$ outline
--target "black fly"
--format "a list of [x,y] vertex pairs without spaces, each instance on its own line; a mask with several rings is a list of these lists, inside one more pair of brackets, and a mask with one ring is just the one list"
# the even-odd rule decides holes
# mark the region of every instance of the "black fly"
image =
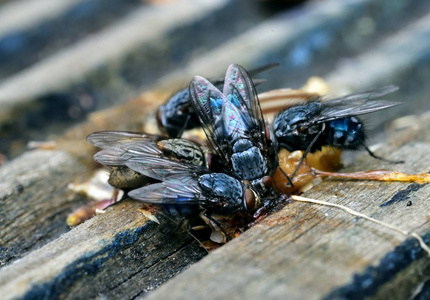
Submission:
[[220,159],[223,166],[223,171],[241,180],[250,180],[259,193],[264,193],[271,185],[271,176],[276,166],[276,157],[277,147],[273,139],[273,135],[265,124],[256,92],[251,78],[244,68],[233,64],[228,67],[225,78],[223,92],[203,77],[197,76],[191,81],[190,91],[194,108],[199,118],[204,131],[214,151]]
[[[321,98],[315,99],[310,98],[311,102],[303,105],[295,106],[286,109],[280,112],[275,118],[273,124],[273,128],[275,136],[279,143],[279,146],[285,148],[289,151],[304,150],[303,160],[309,152],[314,152],[320,150],[322,146],[329,145],[344,150],[355,150],[364,149],[373,157],[384,160],[373,153],[366,145],[366,133],[362,121],[355,116],[370,113],[389,108],[401,103],[384,100],[373,100],[399,89],[395,86],[387,86],[378,89],[349,95],[334,99],[321,102]],[[294,176],[295,172],[291,175]]]
[[[180,137],[185,129],[187,130],[199,127],[200,123],[198,118],[191,104],[191,97],[188,87],[179,91],[174,95],[164,104],[159,107],[157,113],[157,120],[158,126],[161,132],[171,137]],[[275,62],[252,70],[249,72],[252,76],[278,66]],[[219,79],[217,80],[211,81],[214,86],[222,90],[224,83],[224,79]],[[253,81],[256,84],[263,82],[257,79]]]
[[126,166],[141,174],[155,179],[162,182],[149,185],[132,191],[128,193],[129,197],[149,203],[167,205],[183,205],[194,206],[195,210],[200,211],[206,210],[217,213],[233,213],[237,211],[252,211],[259,207],[260,203],[260,199],[248,181],[241,181],[222,173],[214,173],[204,167],[194,165],[179,161],[176,162],[162,157],[141,157],[132,159],[126,161]]
[[260,204],[259,197],[248,181],[240,181],[225,174],[213,172],[206,168],[204,154],[200,147],[193,142],[183,139],[169,139],[161,136],[129,132],[105,131],[94,133],[88,136],[87,141],[103,149],[93,157],[97,162],[120,170],[122,174],[134,173],[132,178],[139,177],[141,181],[133,180],[128,177],[114,179],[121,182],[121,186],[115,186],[127,190],[134,189],[127,194],[132,198],[154,204],[160,204],[173,215],[180,215],[184,217],[206,210],[213,212],[229,212],[255,210]]

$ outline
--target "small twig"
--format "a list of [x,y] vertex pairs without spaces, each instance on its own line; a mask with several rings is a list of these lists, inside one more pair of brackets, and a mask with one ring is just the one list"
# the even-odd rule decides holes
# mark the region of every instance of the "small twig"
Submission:
[[312,203],[328,206],[335,207],[343,210],[355,216],[360,217],[385,227],[393,230],[405,236],[411,236],[417,239],[422,249],[427,252],[430,257],[430,249],[418,234],[414,232],[409,232],[401,229],[395,226],[373,218],[360,213],[342,205],[332,203],[320,200],[313,199],[300,196],[292,195],[291,199],[296,201]]

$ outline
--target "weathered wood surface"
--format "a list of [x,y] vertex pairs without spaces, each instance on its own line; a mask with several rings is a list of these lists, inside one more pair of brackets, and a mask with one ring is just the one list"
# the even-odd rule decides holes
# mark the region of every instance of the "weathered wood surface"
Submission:
[[[66,216],[85,202],[85,198],[67,189],[68,183],[80,183],[87,180],[96,166],[92,161],[92,155],[96,150],[85,141],[85,136],[91,132],[108,128],[144,130],[142,122],[145,118],[137,107],[147,107],[148,114],[154,112],[156,100],[160,97],[166,97],[165,93],[149,93],[119,108],[114,108],[100,114],[94,113],[88,122],[70,130],[58,141],[56,150],[41,150],[31,151],[2,167],[2,205],[0,223],[2,229],[0,233],[1,257],[0,294],[7,298],[23,297],[36,298],[46,297],[51,298],[63,297],[77,298],[95,297],[101,293],[110,297],[120,297],[131,298],[149,291],[198,260],[207,253],[188,233],[177,229],[177,224],[161,218],[161,225],[152,222],[148,223],[143,214],[137,210],[143,206],[140,202],[129,200],[112,207],[107,212],[70,231],[65,224]],[[4,267],[24,255],[26,256],[9,267]]]
[[[179,298],[212,298],[237,296],[259,298],[264,296],[277,297],[288,295],[292,298],[319,298],[323,296],[380,295],[385,296],[395,292],[400,299],[413,290],[429,271],[429,258],[424,256],[416,241],[399,236],[388,230],[350,216],[334,209],[298,203],[289,203],[284,209],[261,222],[238,238],[212,253],[206,258],[156,291],[151,297],[164,298],[174,295]],[[107,212],[92,219],[12,264],[0,270],[0,294],[12,298],[25,296],[75,298],[92,297],[101,294],[106,296],[131,298],[147,292],[206,254],[186,232],[175,231],[176,225],[163,220],[162,225],[147,221],[138,209],[142,205],[138,202],[129,200],[110,208]],[[307,196],[342,204],[408,230],[415,230],[428,238],[429,185],[418,186],[405,183],[384,183],[329,180],[315,187]],[[430,115],[417,119],[417,126],[393,136],[394,144],[388,145],[377,152],[393,159],[407,157],[407,164],[397,167],[403,171],[416,172],[427,171],[429,158],[428,148],[430,143],[427,133],[430,128]],[[364,155],[348,169],[359,170],[383,167],[394,168]],[[382,203],[387,203],[391,199],[399,199],[395,203],[381,207]],[[401,286],[393,284],[393,280],[401,280]],[[412,201],[412,206],[407,206],[405,200]]]
[[[141,204],[131,200],[110,208],[107,212],[70,231],[65,225],[65,216],[87,200],[67,189],[67,184],[87,181],[95,167],[91,157],[95,150],[84,141],[86,135],[97,130],[122,130],[153,131],[154,108],[171,94],[171,83],[188,81],[193,75],[218,76],[232,60],[250,67],[279,59],[284,66],[268,74],[269,81],[263,87],[299,87],[309,75],[323,74],[331,88],[354,91],[384,84],[399,84],[401,89],[390,98],[408,103],[401,108],[378,114],[373,124],[379,125],[392,118],[428,109],[428,82],[430,66],[428,39],[429,25],[425,1],[414,1],[414,14],[410,14],[410,3],[398,1],[395,7],[383,1],[362,1],[313,3],[301,10],[276,16],[256,27],[242,33],[238,30],[231,39],[196,56],[185,56],[171,67],[172,57],[163,64],[163,72],[179,69],[156,81],[160,74],[153,66],[161,66],[156,58],[150,66],[141,66],[147,57],[120,62],[105,55],[103,65],[109,65],[109,73],[103,68],[94,70],[91,63],[83,69],[65,70],[76,75],[76,81],[90,85],[91,96],[100,99],[124,98],[137,93],[143,81],[169,88],[162,92],[148,93],[122,106],[91,115],[86,122],[67,131],[58,139],[56,150],[28,152],[0,168],[0,295],[7,298],[40,296],[70,298],[102,297],[133,298],[146,293],[204,256],[205,252],[182,231],[175,231],[177,225],[164,220],[160,226],[149,222],[137,210]],[[409,293],[429,272],[428,264],[414,241],[410,242],[390,232],[332,209],[297,203],[293,203],[218,251],[152,295],[160,297],[189,297],[179,291],[191,291],[195,297],[237,296],[281,296],[286,295],[316,298],[332,295],[371,295],[382,298],[390,291]],[[389,183],[330,181],[318,186],[309,194],[320,199],[339,201],[406,229],[413,228],[423,234],[429,233],[424,219],[428,207],[422,199],[428,196],[428,186]],[[386,165],[365,156],[352,164],[348,170],[366,170],[380,167],[397,168],[406,171],[428,171],[428,116],[416,122],[420,127],[393,135],[390,146],[380,148],[377,152],[390,158],[404,157],[408,164],[398,166]],[[41,95],[49,94],[51,86],[65,95],[73,94],[73,80],[60,81],[61,76],[45,74],[32,77],[31,86],[40,85]],[[39,128],[33,136],[25,126],[26,119],[14,118],[10,123],[2,123],[2,129],[13,142],[18,131],[28,134],[27,138],[45,138],[50,126]],[[73,46],[96,45],[101,37],[112,36],[112,28],[119,28],[131,21],[119,23]],[[33,72],[41,72],[52,57],[12,78],[22,78]],[[413,202],[412,206],[406,207],[405,201],[381,207],[381,202],[406,197]],[[135,57],[141,48],[137,45],[122,53],[120,57]],[[366,50],[346,63],[337,64],[339,57]],[[154,41],[170,38],[179,32],[167,30],[163,36],[154,36]],[[217,12],[228,19],[232,1]],[[380,38],[396,28],[403,30],[389,39]],[[329,37],[328,44],[312,44],[318,37]],[[140,82],[135,80],[144,74],[154,77]],[[23,115],[34,113],[31,107],[23,107]],[[405,247],[393,253],[393,248],[400,243]],[[25,91],[22,85],[15,84],[16,92]],[[194,44],[190,53],[199,53],[198,46]],[[27,100],[34,101],[37,97],[29,92]],[[172,45],[182,44],[183,40],[178,38]],[[68,50],[55,57],[67,57]],[[186,30],[179,35],[183,38],[190,32]],[[188,27],[193,28],[194,20],[190,19]],[[351,285],[354,273],[360,274]],[[408,279],[410,286],[402,286]],[[327,282],[332,276],[334,283]]]
[[[425,281],[430,273],[430,258],[424,254],[418,243],[372,223],[354,218],[344,212],[322,206],[292,202],[280,211],[270,216],[231,242],[211,254],[149,295],[148,299],[165,299],[173,294],[180,299],[222,298],[237,299],[285,298],[292,299],[357,299],[374,296],[379,299],[408,299],[419,284]],[[345,205],[351,208],[404,229],[417,231],[429,244],[430,230],[429,218],[430,204],[428,200],[430,184],[421,185],[406,183],[386,183],[363,181],[326,180],[308,192],[304,196]],[[406,159],[406,164],[395,166],[379,163],[367,156],[360,157],[348,170],[367,170],[381,167],[411,172],[428,172],[430,168],[430,140],[428,134],[430,127],[430,114],[417,119],[418,125],[413,129],[392,137],[397,145],[386,145],[380,152],[392,159]],[[394,200],[390,205],[381,206]],[[412,202],[412,206],[407,206],[408,201]]]
[[176,229],[176,223],[172,226],[161,226],[154,222],[148,221],[138,209],[143,205],[136,201],[124,201],[94,218],[20,260],[12,266],[4,268],[0,276],[0,288],[2,297],[10,298],[21,297],[29,299],[57,298],[70,299],[85,299],[97,297],[100,293],[109,298],[125,298],[129,299],[153,289],[176,273],[202,257],[205,253],[187,233]]
[[0,197],[1,201],[0,220],[0,240],[1,250],[0,254],[1,266],[20,257],[26,252],[42,245],[63,233],[69,230],[65,223],[66,216],[75,209],[89,200],[68,189],[68,185],[83,183],[91,177],[93,171],[97,166],[91,158],[96,149],[85,141],[85,137],[92,132],[105,129],[132,130],[142,131],[146,129],[142,123],[147,117],[137,108],[144,107],[148,108],[148,114],[155,110],[155,99],[166,97],[165,93],[149,93],[130,102],[124,107],[111,109],[102,114],[94,113],[88,122],[67,131],[61,139],[57,140],[56,150],[42,150],[30,151],[0,168]]

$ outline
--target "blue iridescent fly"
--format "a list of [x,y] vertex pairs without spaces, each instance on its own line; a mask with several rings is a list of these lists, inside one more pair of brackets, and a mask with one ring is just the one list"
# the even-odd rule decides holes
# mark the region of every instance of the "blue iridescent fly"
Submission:
[[[301,105],[290,107],[283,110],[276,116],[273,122],[273,130],[280,147],[285,148],[289,151],[304,150],[303,160],[309,152],[314,152],[320,150],[323,145],[332,146],[344,150],[354,150],[365,149],[372,157],[384,160],[386,160],[374,154],[366,145],[366,132],[362,121],[356,116],[370,113],[389,108],[401,104],[398,102],[376,99],[397,90],[397,86],[387,86],[378,89],[344,96],[339,98],[323,101],[321,97],[307,97],[308,103]],[[294,177],[295,172],[290,176]]]
[[127,161],[126,166],[139,173],[158,180],[162,182],[149,185],[132,191],[128,193],[129,197],[149,203],[167,205],[181,205],[194,206],[194,211],[200,211],[204,210],[215,213],[233,213],[237,211],[252,211],[256,209],[260,206],[260,198],[248,181],[240,181],[224,173],[215,173],[204,167],[194,165],[179,161],[176,162],[162,157],[144,157],[140,156]]
[[192,103],[207,137],[211,144],[214,152],[220,157],[224,172],[242,180],[249,180],[259,193],[264,193],[271,185],[271,176],[277,165],[276,161],[277,145],[273,138],[273,135],[265,124],[255,88],[251,78],[243,67],[233,64],[228,67],[225,78],[223,92],[203,77],[197,76],[193,79],[190,85],[190,91],[192,98]]
[[[90,143],[103,149],[93,157],[96,161],[104,165],[120,169],[120,174],[129,174],[128,169],[136,174],[114,179],[121,182],[121,186],[115,186],[127,190],[133,189],[127,194],[132,198],[143,201],[147,203],[160,204],[173,215],[180,215],[184,217],[196,214],[204,210],[212,212],[229,212],[254,210],[260,206],[260,199],[248,181],[240,181],[225,174],[213,172],[206,168],[204,154],[200,147],[193,142],[183,139],[168,139],[162,136],[129,132],[105,131],[91,134],[87,139]],[[141,181],[133,180],[136,176],[142,177]],[[148,180],[142,185],[142,178]]]
[[[158,126],[161,132],[171,137],[179,137],[182,135],[183,131],[199,127],[200,123],[198,118],[191,104],[191,97],[188,87],[181,90],[174,95],[164,104],[159,107],[157,113],[157,120]],[[252,76],[278,66],[275,62],[252,70],[248,73]],[[214,86],[222,90],[224,83],[224,78],[212,81],[211,81]],[[258,84],[264,81],[262,80],[255,79],[253,84]]]

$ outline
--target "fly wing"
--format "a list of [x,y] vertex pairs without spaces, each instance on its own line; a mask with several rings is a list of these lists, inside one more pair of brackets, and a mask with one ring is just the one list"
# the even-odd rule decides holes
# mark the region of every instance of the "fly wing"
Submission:
[[265,123],[255,87],[250,76],[244,68],[236,64],[232,64],[227,68],[223,93],[228,99],[232,106],[236,106],[239,112],[242,123],[238,123],[237,126],[244,126],[245,128],[239,128],[239,130],[244,131],[243,136],[254,140],[258,145],[265,146],[266,144]]
[[338,103],[343,103],[346,101],[366,101],[384,96],[388,94],[396,91],[399,89],[398,86],[393,85],[389,85],[387,86],[386,86],[370,90],[351,94],[337,98],[334,98],[327,101],[333,105],[338,105]]
[[225,139],[226,141],[225,131],[223,127],[222,118],[223,103],[227,102],[225,97],[217,88],[204,78],[199,76],[195,76],[190,85],[190,92],[192,100],[192,103],[201,123],[203,129],[208,139],[217,155],[224,158],[225,161],[228,161],[228,155],[225,148]]
[[150,203],[165,204],[206,204],[216,202],[216,199],[209,199],[202,190],[198,182],[199,176],[210,172],[208,169],[183,162],[177,162],[169,160],[165,158],[157,157],[149,157],[144,160],[132,159],[127,161],[126,165],[135,171],[163,182],[143,187],[132,191],[128,195],[132,198]]
[[146,157],[133,158],[127,161],[125,165],[131,169],[137,172],[160,181],[165,181],[170,180],[170,178],[182,177],[187,178],[197,178],[202,175],[211,172],[204,167],[198,166],[191,164],[179,161],[173,161],[163,157],[158,157],[144,156]]
[[368,101],[357,106],[352,103],[350,107],[349,105],[344,105],[336,107],[325,107],[320,114],[313,123],[321,123],[337,119],[365,114],[374,112],[392,107],[401,104],[400,102],[396,102],[383,100],[378,100],[376,101]]
[[167,182],[163,182],[149,185],[132,191],[128,193],[131,198],[149,203],[160,204],[198,204],[203,205],[211,202],[211,200],[205,197],[202,193],[197,181],[190,181],[184,182],[184,179],[177,178],[176,180],[171,180]]
[[399,88],[395,86],[388,86],[377,89],[349,95],[331,100],[323,101],[321,103],[321,113],[310,123],[321,123],[337,119],[370,113],[389,108],[401,104],[400,102],[384,100],[374,100],[374,99],[395,91]]
[[[277,67],[281,64],[277,63],[269,63],[253,69],[252,69],[248,71],[248,74],[252,77],[259,74]],[[215,80],[210,80],[213,84],[213,85],[217,87],[220,86],[222,87],[225,81],[225,78],[219,78]],[[264,82],[266,81],[263,79],[258,79],[252,78],[253,82],[256,86]]]
[[162,136],[143,133],[139,133],[123,131],[101,131],[92,133],[87,137],[87,141],[97,147],[104,149],[117,145],[117,144],[132,141],[158,141],[166,138]]
[[144,159],[148,157],[155,156],[162,156],[163,152],[159,149],[155,141],[150,140],[144,141],[136,141],[128,140],[128,142],[118,143],[114,144],[114,146],[104,149],[100,151],[94,155],[94,160],[104,165],[111,166],[124,166],[127,161],[131,159]]

